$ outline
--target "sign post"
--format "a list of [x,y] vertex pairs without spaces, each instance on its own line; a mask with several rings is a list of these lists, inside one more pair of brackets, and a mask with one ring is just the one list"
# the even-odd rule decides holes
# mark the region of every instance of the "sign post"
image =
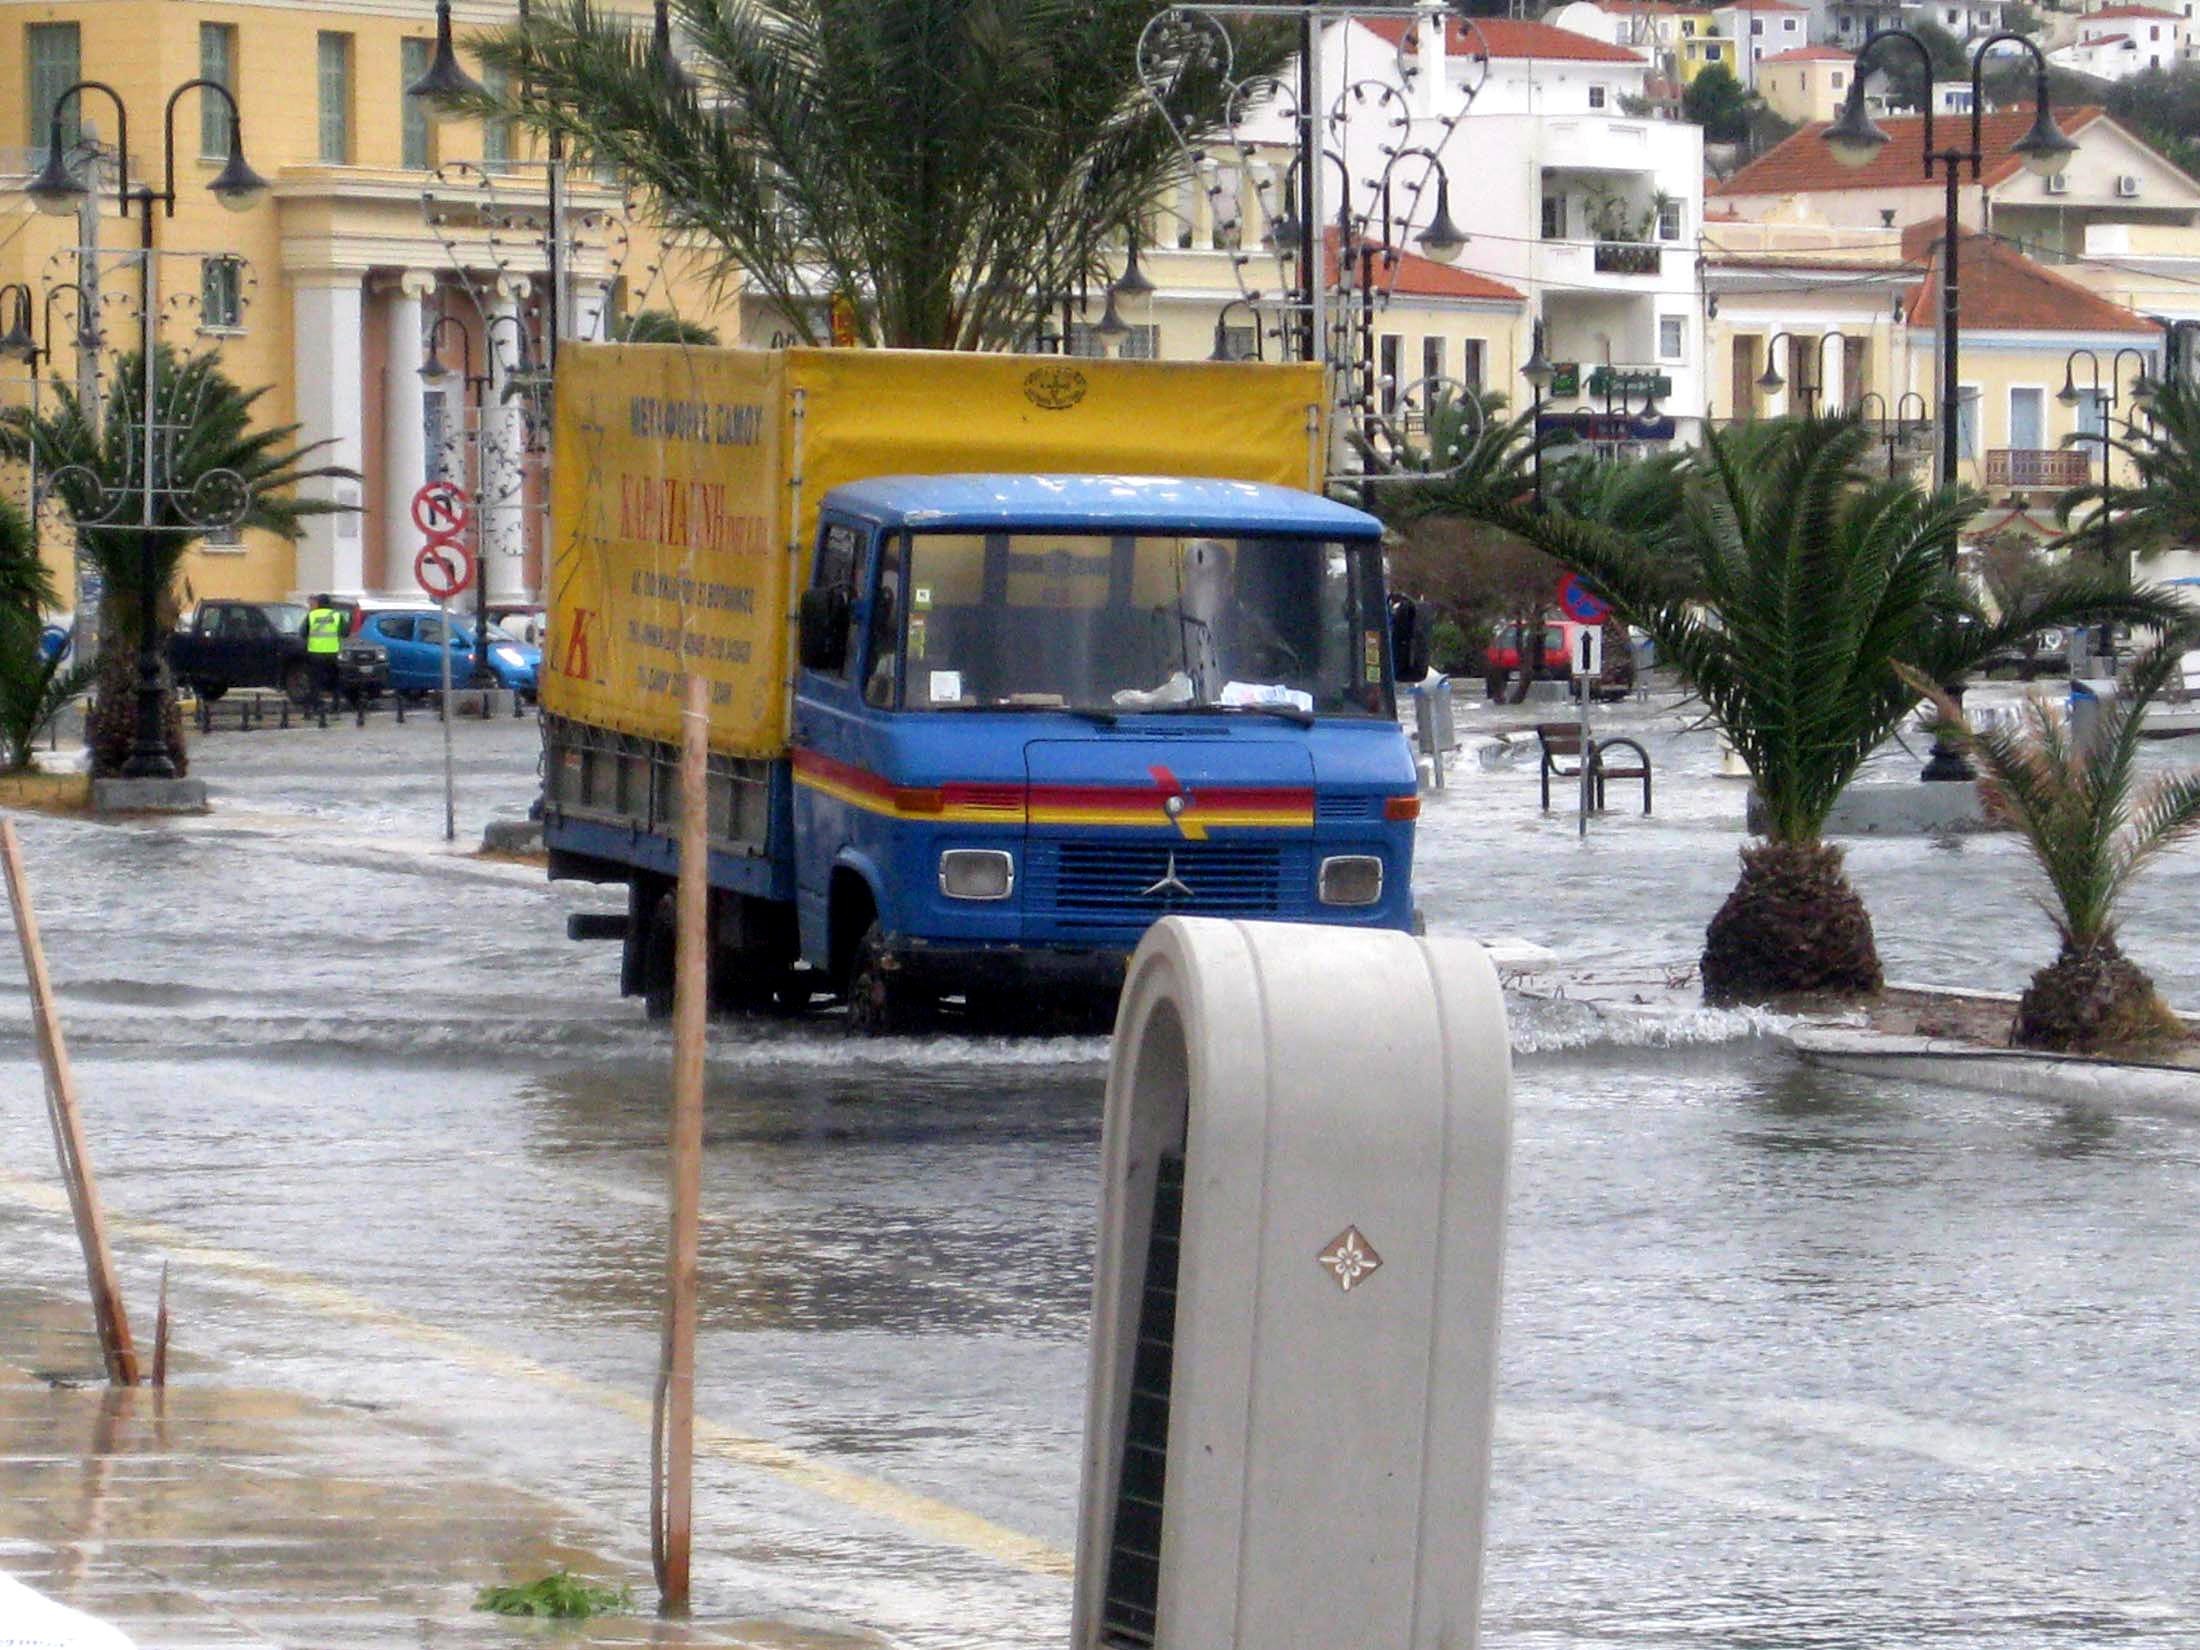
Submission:
[[429,537],[416,557],[414,572],[419,586],[436,600],[440,623],[439,654],[445,793],[445,841],[455,843],[455,782],[450,703],[452,631],[449,622],[449,600],[470,587],[477,572],[475,560],[461,539],[470,514],[464,491],[445,479],[426,483],[415,493],[410,511],[416,526]]
[[1580,734],[1578,834],[1585,841],[1592,798],[1592,770],[1594,751],[1590,722],[1595,682],[1602,676],[1603,624],[1610,613],[1609,605],[1587,588],[1576,574],[1568,573],[1561,579],[1556,593],[1561,611],[1584,627],[1574,633],[1570,654],[1571,675],[1580,701]]

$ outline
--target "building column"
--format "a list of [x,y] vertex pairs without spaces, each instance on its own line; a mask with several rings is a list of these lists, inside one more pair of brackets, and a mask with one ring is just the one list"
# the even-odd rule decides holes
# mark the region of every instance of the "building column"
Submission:
[[424,536],[416,529],[411,513],[413,497],[427,478],[425,386],[418,373],[424,358],[422,299],[435,290],[436,278],[432,272],[406,270],[388,296],[384,436],[384,580],[392,593],[422,594],[412,569]]
[[574,315],[573,339],[591,342],[607,342],[606,313],[610,291],[609,282],[577,278],[572,283]]
[[[364,270],[292,271],[295,406],[300,446],[323,443],[316,462],[359,471],[362,463],[360,428],[363,406]],[[341,506],[339,513],[308,516],[296,551],[294,588],[302,597],[324,592],[343,597],[364,596],[360,483],[317,476],[299,483],[302,498],[327,500]]]
[[524,596],[525,428],[521,405],[504,397],[510,371],[518,361],[516,343],[523,320],[520,300],[526,284],[506,278],[498,281],[487,326],[489,376],[481,418],[482,556],[489,600],[518,600]]

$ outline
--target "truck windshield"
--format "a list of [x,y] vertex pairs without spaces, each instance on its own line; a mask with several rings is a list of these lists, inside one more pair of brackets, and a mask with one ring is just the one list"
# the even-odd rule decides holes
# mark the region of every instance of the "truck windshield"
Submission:
[[1387,649],[1378,546],[1301,538],[917,532],[910,537],[901,703],[908,709],[1053,708],[1123,712],[1216,708],[1369,716],[1383,715]]

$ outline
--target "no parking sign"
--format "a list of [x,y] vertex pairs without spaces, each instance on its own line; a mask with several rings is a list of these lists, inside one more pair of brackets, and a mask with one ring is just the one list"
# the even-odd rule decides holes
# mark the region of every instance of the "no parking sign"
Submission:
[[1600,624],[1610,616],[1610,605],[1591,592],[1576,574],[1567,573],[1558,584],[1557,597],[1560,607],[1568,618],[1587,624]]

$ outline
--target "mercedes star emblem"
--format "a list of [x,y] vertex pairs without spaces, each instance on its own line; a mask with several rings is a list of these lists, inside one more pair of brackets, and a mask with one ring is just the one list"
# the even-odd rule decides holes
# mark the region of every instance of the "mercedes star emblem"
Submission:
[[1175,855],[1171,851],[1163,877],[1141,890],[1141,897],[1160,897],[1165,899],[1176,897],[1188,899],[1193,897],[1193,890],[1178,875]]

